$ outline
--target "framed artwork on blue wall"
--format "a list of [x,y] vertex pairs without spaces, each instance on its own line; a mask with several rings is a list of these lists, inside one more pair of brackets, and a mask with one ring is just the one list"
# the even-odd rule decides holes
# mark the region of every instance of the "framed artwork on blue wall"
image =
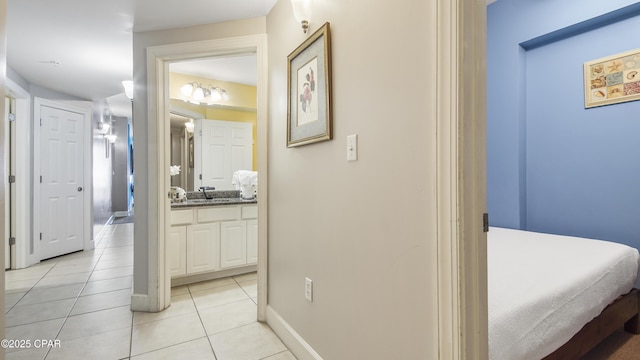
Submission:
[[584,74],[585,108],[588,108],[636,100],[640,100],[640,49],[633,50],[609,56],[584,63]]

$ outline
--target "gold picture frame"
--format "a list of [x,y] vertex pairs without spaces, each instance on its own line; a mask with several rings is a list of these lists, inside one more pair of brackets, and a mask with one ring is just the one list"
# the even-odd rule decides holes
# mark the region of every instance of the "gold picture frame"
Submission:
[[332,113],[331,90],[331,53],[330,26],[328,22],[323,25],[288,56],[288,99],[287,122],[287,147],[294,147],[332,139]]
[[588,108],[630,101],[640,100],[640,49],[636,49],[629,51],[590,61],[584,63],[584,74],[585,108]]

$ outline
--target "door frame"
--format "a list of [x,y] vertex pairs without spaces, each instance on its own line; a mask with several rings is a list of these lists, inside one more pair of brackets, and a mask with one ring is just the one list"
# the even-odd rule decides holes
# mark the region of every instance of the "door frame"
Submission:
[[[11,79],[6,78],[7,91],[7,95],[15,99],[16,107],[15,112],[16,118],[15,122],[16,156],[15,173],[16,179],[31,179],[32,175],[31,156],[32,152],[31,121],[31,97],[27,90],[23,88]],[[39,261],[34,254],[30,252],[30,241],[32,241],[32,225],[31,220],[34,209],[31,205],[31,197],[33,186],[32,181],[16,181],[15,199],[16,203],[16,227],[15,231],[16,237],[15,251],[11,254],[16,256],[12,260],[12,268],[18,269],[25,268],[34,264]]]
[[170,223],[170,202],[166,194],[170,186],[169,171],[170,128],[168,121],[170,116],[169,89],[169,63],[178,61],[251,52],[256,54],[257,78],[257,121],[258,167],[261,188],[258,206],[258,261],[257,282],[258,298],[257,315],[258,321],[266,321],[267,289],[267,211],[268,207],[267,140],[267,34],[259,34],[236,37],[147,47],[147,122],[158,123],[155,134],[150,134],[150,141],[160,144],[157,154],[156,172],[157,184],[158,217],[157,222],[157,241],[149,241],[148,249],[149,255],[149,272],[148,276],[149,296],[160,310],[170,306],[171,286],[170,275],[166,268],[165,249]]
[[437,186],[438,296],[438,338],[440,359],[488,359],[487,280],[487,237],[483,230],[483,215],[486,210],[486,2],[469,0],[438,0],[436,5],[437,31],[436,105]]
[[83,238],[83,250],[90,250],[94,248],[94,241],[92,237],[91,226],[92,213],[91,200],[93,192],[92,181],[92,140],[91,136],[93,127],[90,108],[85,108],[45,99],[37,97],[34,98],[33,135],[34,133],[33,152],[34,163],[33,172],[33,187],[34,191],[33,204],[33,227],[34,249],[34,255],[40,262],[40,243],[38,235],[41,227],[40,212],[40,206],[37,205],[41,200],[40,168],[41,164],[41,158],[40,154],[41,146],[41,134],[40,127],[41,107],[46,106],[55,108],[66,111],[82,114],[84,118],[83,161],[83,185],[84,191],[82,192],[83,216],[82,220],[83,228],[82,234]]

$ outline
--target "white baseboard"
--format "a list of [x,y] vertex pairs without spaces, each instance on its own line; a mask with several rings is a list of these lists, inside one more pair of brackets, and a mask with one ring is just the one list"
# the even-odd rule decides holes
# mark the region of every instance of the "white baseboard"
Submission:
[[234,276],[257,271],[257,266],[255,265],[248,266],[217,271],[202,274],[171,278],[171,287],[179,286],[193,283],[217,279],[227,277]]
[[295,356],[299,360],[323,360],[320,356],[272,307],[267,306],[266,316],[267,318],[267,323],[289,349]]
[[124,217],[129,216],[129,212],[127,211],[116,211],[113,216],[114,217]]

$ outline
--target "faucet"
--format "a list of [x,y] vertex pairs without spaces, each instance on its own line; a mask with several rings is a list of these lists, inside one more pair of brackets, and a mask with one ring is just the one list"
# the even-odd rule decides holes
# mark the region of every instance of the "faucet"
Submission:
[[199,189],[203,192],[205,199],[213,199],[213,196],[210,197],[208,196],[206,191],[209,190],[215,190],[215,187],[211,186],[201,186]]

